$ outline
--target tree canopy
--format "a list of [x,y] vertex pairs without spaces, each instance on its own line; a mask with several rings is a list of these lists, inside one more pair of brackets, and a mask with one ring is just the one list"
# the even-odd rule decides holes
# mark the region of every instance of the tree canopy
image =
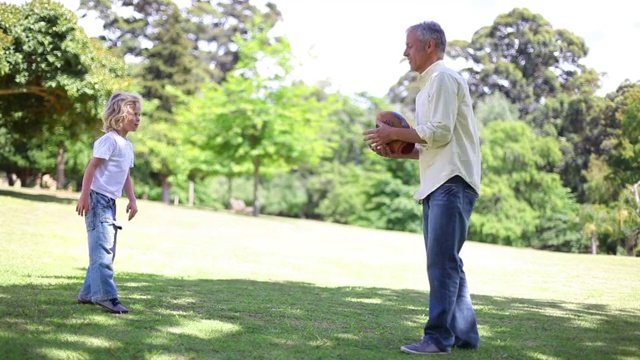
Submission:
[[65,126],[73,133],[79,133],[88,126],[95,125],[100,113],[103,100],[116,88],[126,83],[124,62],[107,51],[102,44],[87,37],[83,29],[78,26],[76,16],[57,2],[45,0],[35,0],[20,6],[0,4],[0,100],[0,127],[4,128],[15,137],[30,138],[59,126]]

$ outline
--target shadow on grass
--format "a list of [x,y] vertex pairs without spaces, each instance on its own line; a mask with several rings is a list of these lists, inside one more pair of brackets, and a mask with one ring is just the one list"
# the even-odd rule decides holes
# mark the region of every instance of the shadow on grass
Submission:
[[71,195],[66,195],[66,194],[62,196],[58,195],[51,195],[43,193],[30,192],[25,190],[19,191],[15,191],[4,189],[0,189],[0,196],[4,196],[17,198],[25,200],[48,203],[52,203],[69,204],[74,203],[78,200],[70,197]]
[[[52,359],[65,358],[100,359],[407,359],[398,346],[417,340],[424,320],[425,293],[416,291],[350,287],[328,288],[297,282],[262,282],[240,279],[232,280],[185,279],[144,274],[123,273],[117,275],[121,299],[133,312],[127,315],[109,315],[96,306],[75,304],[75,297],[83,276],[80,269],[78,277],[34,278],[32,283],[53,285],[20,285],[0,286],[0,347],[4,359]],[[475,296],[483,342],[479,351],[454,350],[451,359],[620,359],[637,357],[640,323],[640,311],[617,312],[603,306],[524,299]]]

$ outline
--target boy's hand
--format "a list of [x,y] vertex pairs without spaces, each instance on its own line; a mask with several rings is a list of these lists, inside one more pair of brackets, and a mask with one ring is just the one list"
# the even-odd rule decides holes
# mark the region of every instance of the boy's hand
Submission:
[[88,212],[90,209],[89,201],[88,196],[83,196],[81,195],[78,201],[76,208],[76,212],[77,212],[79,216],[85,216]]
[[138,211],[137,204],[135,200],[134,201],[130,201],[127,206],[126,211],[129,215],[128,214],[128,218],[129,222],[132,218],[134,218]]

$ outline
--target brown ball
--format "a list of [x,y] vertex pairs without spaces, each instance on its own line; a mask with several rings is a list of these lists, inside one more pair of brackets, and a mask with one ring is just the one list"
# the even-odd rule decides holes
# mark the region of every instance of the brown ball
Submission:
[[[390,111],[384,111],[379,113],[376,120],[392,127],[400,128],[411,128],[411,126],[407,120],[403,116],[398,113]],[[415,148],[415,144],[413,143],[397,140],[393,140],[385,145],[389,146],[391,152],[395,154],[408,154],[412,152]],[[380,127],[379,126],[376,121],[376,127]]]

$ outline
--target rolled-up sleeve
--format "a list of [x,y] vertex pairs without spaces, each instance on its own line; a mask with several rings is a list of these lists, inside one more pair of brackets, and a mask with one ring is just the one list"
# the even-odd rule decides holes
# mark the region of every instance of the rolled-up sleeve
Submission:
[[457,114],[458,94],[458,85],[454,77],[445,73],[439,73],[432,78],[430,86],[431,92],[427,94],[427,99],[423,99],[422,107],[427,119],[425,123],[417,125],[415,129],[417,133],[426,143],[426,148],[443,146],[450,142],[452,137]]

